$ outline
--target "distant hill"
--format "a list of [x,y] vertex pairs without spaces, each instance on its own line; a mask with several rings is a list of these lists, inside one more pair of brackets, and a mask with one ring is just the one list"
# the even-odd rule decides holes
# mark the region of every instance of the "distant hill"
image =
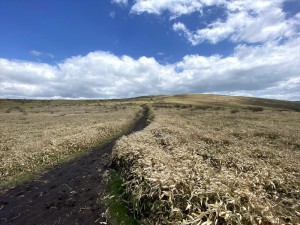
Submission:
[[124,103],[135,102],[139,104],[148,103],[180,104],[185,104],[197,106],[207,106],[236,107],[261,107],[278,110],[287,110],[300,111],[300,101],[288,101],[271,99],[257,98],[252,97],[230,96],[225,95],[203,94],[183,94],[179,95],[171,95],[141,96],[133,98],[111,99],[106,99],[74,100],[68,100],[64,99],[56,100],[40,100],[26,99],[28,100],[20,99],[0,99],[0,108],[3,108],[17,106],[30,102],[30,106],[41,105],[73,105],[74,103],[79,104],[95,104],[101,102],[122,102]]
[[[288,110],[300,111],[300,101],[297,102],[293,101],[287,101],[270,99],[258,98],[249,97],[231,96],[220,95],[204,94],[183,94],[185,95],[180,95],[158,96],[157,98],[163,100],[164,102],[171,103],[191,104],[194,105],[203,105],[226,106],[238,107],[242,106],[246,107],[249,106],[257,106],[271,108],[275,109]],[[155,97],[152,98],[155,99]]]

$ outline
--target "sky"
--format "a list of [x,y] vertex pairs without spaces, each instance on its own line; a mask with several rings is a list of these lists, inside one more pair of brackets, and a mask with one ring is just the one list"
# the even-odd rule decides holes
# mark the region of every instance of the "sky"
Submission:
[[0,0],[0,98],[57,99],[64,98],[73,99],[124,98],[149,95],[197,93],[207,93],[258,97],[300,101],[300,0],[50,0]]

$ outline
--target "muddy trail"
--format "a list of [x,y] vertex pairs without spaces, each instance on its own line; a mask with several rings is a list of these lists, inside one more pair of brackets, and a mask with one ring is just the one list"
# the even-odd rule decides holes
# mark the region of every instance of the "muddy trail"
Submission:
[[[79,157],[61,165],[58,165],[47,171],[34,180],[19,185],[11,189],[0,192],[0,224],[23,225],[71,225],[80,224],[84,225],[95,224],[105,224],[106,219],[105,215],[106,207],[103,198],[107,195],[108,187],[106,176],[109,169],[108,166],[110,155],[117,139],[100,147],[91,149],[86,155]],[[147,124],[148,110],[144,109],[143,115],[135,124],[131,130],[123,135],[128,135],[132,133],[143,129]]]

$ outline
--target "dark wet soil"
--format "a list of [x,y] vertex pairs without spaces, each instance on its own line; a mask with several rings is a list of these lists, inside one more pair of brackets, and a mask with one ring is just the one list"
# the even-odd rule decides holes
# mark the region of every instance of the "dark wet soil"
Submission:
[[[32,181],[24,183],[11,189],[0,192],[0,224],[33,225],[73,225],[106,224],[106,216],[105,218],[106,207],[103,198],[107,195],[108,187],[107,178],[108,166],[111,152],[116,140],[115,140],[101,147],[91,149],[88,154],[75,159],[64,164],[56,166],[50,170],[42,174],[36,179]],[[133,128],[124,135],[128,135],[132,133],[143,129],[147,123],[147,110],[145,110],[142,118],[138,120]]]

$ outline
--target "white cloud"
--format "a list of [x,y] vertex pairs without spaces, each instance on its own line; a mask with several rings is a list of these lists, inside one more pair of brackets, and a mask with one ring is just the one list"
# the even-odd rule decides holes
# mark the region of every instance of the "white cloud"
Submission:
[[128,4],[128,0],[112,0],[111,2],[116,4],[123,5],[127,5]]
[[35,50],[31,50],[30,53],[30,54],[34,56],[39,56],[43,54],[39,51]]
[[112,18],[114,18],[116,13],[113,11],[109,13],[109,16]]
[[[244,91],[248,92],[260,90],[264,90],[270,88],[276,88],[290,79],[293,79],[300,76],[298,69],[300,66],[299,48],[300,39],[297,39],[283,46],[279,46],[274,43],[258,47],[250,47],[245,45],[241,45],[236,48],[234,54],[229,57],[214,56],[210,57],[197,56],[193,55],[184,57],[185,58],[176,65],[183,70],[182,74],[185,74],[185,77],[190,77],[191,82],[189,87],[194,91],[200,89],[206,92],[225,91]],[[297,91],[294,88],[292,92]]]
[[287,99],[300,100],[300,83],[299,79],[300,75],[300,38],[296,38],[280,45],[275,42],[270,42],[264,45],[256,46],[238,45],[231,56],[225,57],[218,55],[207,57],[199,55],[187,55],[180,61],[174,64],[162,65],[153,58],[143,57],[136,59],[126,56],[119,57],[107,52],[92,52],[84,56],[71,57],[60,63],[53,65],[4,59],[0,59],[0,91],[2,99],[7,97],[34,98],[38,97],[47,98],[57,98],[57,96],[64,98],[119,98],[145,95],[179,93],[201,93],[205,92],[214,93],[218,92],[227,93],[238,93],[244,95],[249,95]]
[[228,92],[228,91],[218,92],[214,92],[212,93],[218,94],[222,94],[236,96],[250,96],[248,97],[262,96],[265,98],[275,99],[288,100],[295,101],[299,101],[300,97],[300,77],[294,77],[282,82],[279,82],[277,86],[276,85],[272,87],[261,90],[249,91],[248,92],[242,91],[232,91]]
[[[263,43],[268,41],[279,40],[283,38],[290,38],[296,36],[299,28],[299,20],[297,19],[297,15],[287,20],[286,21],[284,12],[280,9],[275,7],[271,7],[264,10],[260,8],[256,11],[250,8],[245,11],[237,11],[235,6],[233,12],[229,12],[228,15],[227,20],[223,22],[217,21],[208,25],[206,28],[197,30],[193,32],[187,29],[185,25],[179,22],[173,25],[173,30],[180,32],[188,39],[191,44],[196,45],[206,40],[212,43],[216,43],[229,37],[234,42],[240,42],[255,43],[259,42]],[[251,15],[255,11],[255,16]]]
[[47,53],[35,50],[31,50],[29,53],[34,56],[38,57],[45,56],[52,58],[54,58],[54,55],[50,53]]
[[175,18],[182,15],[187,14],[200,10],[203,6],[203,1],[195,0],[143,0],[136,0],[134,5],[132,6],[131,11],[133,13],[140,14],[145,12],[147,13],[160,14],[165,11],[169,11],[171,14],[171,18]]
[[170,14],[171,19],[174,19],[183,15],[192,14],[190,13],[197,12],[197,11],[201,12],[204,7],[209,6],[216,5],[218,6],[223,4],[227,1],[225,0],[136,0],[131,9],[131,12],[134,13],[138,14],[145,13],[151,13],[159,15],[166,11],[170,13],[171,15]]
[[[202,16],[210,11],[204,11],[209,7],[219,8],[224,11],[226,18],[219,18],[215,14],[215,20],[211,22],[204,28],[192,31],[188,29],[186,25],[179,21],[173,24],[173,30],[183,34],[192,45],[197,45],[206,40],[213,44],[228,38],[233,42],[262,43],[269,41],[277,40],[285,38],[290,38],[299,35],[300,26],[299,23],[299,15],[295,15],[294,17],[287,19],[285,13],[282,9],[282,5],[285,0],[235,0],[231,1],[221,0],[136,0],[131,8],[131,12],[136,14],[147,13],[159,15],[165,12],[169,13],[171,19],[177,18],[181,16],[197,12]],[[200,17],[199,24],[202,21]]]

